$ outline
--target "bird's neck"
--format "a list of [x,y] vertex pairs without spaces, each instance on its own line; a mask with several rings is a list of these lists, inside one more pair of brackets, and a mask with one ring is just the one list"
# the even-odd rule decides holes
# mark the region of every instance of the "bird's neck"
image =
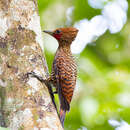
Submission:
[[69,45],[68,43],[66,44],[64,43],[62,44],[63,43],[59,44],[58,50],[70,55],[71,53],[70,43]]

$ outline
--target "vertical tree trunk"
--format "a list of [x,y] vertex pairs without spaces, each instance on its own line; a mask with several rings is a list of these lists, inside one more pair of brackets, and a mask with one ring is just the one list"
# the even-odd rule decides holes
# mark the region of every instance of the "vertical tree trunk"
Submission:
[[40,20],[38,15],[37,2],[36,0],[0,0],[0,126],[8,127],[12,130],[54,130],[63,130],[61,125],[55,109],[52,103],[47,87],[39,82],[36,78],[32,78],[26,79],[28,78],[24,75],[28,72],[33,71],[42,76],[46,79],[47,73],[46,61],[43,56],[42,51],[39,45],[39,43],[42,47],[42,38],[40,24]]

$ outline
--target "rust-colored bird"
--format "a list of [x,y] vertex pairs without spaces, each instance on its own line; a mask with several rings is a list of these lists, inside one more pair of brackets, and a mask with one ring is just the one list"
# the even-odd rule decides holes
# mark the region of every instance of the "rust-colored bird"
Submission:
[[75,62],[71,52],[70,46],[72,42],[76,37],[78,30],[75,28],[69,27],[67,28],[63,28],[55,29],[57,30],[50,32],[52,31],[44,31],[44,32],[49,34],[55,38],[56,38],[59,44],[59,46],[56,52],[55,57],[53,63],[52,72],[49,81],[51,81],[56,88],[59,96],[60,104],[60,119],[63,126],[64,126],[64,122],[66,111],[69,111],[70,107],[70,103],[72,99],[73,94],[76,83],[77,71]]

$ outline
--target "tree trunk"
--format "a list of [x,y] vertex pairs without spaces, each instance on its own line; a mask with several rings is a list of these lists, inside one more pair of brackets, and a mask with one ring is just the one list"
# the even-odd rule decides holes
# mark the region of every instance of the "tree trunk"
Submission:
[[13,130],[63,130],[59,120],[57,113],[53,104],[50,97],[47,87],[35,78],[27,78],[25,74],[29,72],[33,71],[45,78],[48,76],[48,71],[43,53],[39,45],[43,46],[42,40],[42,36],[40,24],[40,19],[38,15],[37,2],[36,0],[0,0],[0,126],[7,127]]

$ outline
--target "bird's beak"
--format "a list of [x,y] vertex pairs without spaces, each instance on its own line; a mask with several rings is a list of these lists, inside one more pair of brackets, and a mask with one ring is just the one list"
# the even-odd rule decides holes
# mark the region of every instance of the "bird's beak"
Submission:
[[51,31],[44,30],[43,32],[47,33],[51,35],[53,35],[53,32]]

